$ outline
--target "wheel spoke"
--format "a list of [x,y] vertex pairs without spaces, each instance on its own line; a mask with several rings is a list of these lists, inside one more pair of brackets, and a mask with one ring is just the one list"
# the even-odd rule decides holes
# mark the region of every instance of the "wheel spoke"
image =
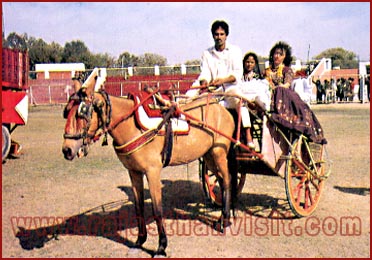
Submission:
[[[202,183],[204,192],[207,198],[216,206],[222,206],[222,190],[219,183],[217,175],[208,169],[206,165],[202,165],[203,161],[199,168],[200,173],[202,178]],[[237,191],[236,195],[239,195],[243,189],[246,177],[246,174],[238,173],[237,177],[236,190]]]
[[304,208],[306,209],[310,207],[312,204],[313,206],[313,200],[311,195],[311,191],[309,186],[309,182],[306,182],[305,187],[305,201]]
[[[311,154],[314,151],[309,147],[314,147],[308,145],[306,140],[302,140],[293,144],[293,148],[288,158],[285,176],[286,192],[290,207],[296,216],[301,217],[310,215],[318,205],[324,182],[320,175],[324,172],[324,163],[318,163],[323,151],[318,151],[321,155]],[[323,145],[320,149],[324,149]]]

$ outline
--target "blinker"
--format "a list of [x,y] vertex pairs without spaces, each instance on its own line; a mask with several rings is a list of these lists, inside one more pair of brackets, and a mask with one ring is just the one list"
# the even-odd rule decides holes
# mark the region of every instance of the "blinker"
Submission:
[[90,109],[90,105],[88,105],[84,102],[81,102],[79,105],[77,113],[78,116],[81,117],[85,118],[89,116]]

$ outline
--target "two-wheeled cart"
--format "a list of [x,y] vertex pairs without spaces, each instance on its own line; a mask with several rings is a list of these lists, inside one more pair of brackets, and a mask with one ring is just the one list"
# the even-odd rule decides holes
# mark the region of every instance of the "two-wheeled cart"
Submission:
[[[247,174],[265,174],[279,176],[285,180],[285,188],[288,202],[293,213],[298,217],[303,217],[312,214],[318,205],[323,189],[325,181],[330,173],[330,162],[327,161],[326,144],[321,144],[313,142],[302,133],[288,129],[278,124],[272,120],[270,113],[260,109],[250,109],[253,139],[257,146],[254,150],[244,149],[237,138],[237,142],[232,145],[233,155],[236,161],[237,169],[235,186],[238,195],[242,192]],[[217,206],[222,205],[221,196],[221,190],[215,174],[209,171],[203,159],[199,159],[199,172],[205,194],[212,203]],[[253,107],[260,108],[252,103]]]

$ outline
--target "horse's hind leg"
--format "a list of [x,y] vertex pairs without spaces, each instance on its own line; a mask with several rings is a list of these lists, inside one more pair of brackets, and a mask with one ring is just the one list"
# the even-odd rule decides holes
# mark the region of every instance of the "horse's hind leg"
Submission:
[[159,238],[158,248],[154,256],[166,256],[165,250],[167,246],[167,239],[163,223],[162,197],[162,186],[160,178],[160,174],[161,168],[157,169],[158,168],[154,168],[150,170],[146,173],[147,179],[151,196],[153,211],[153,215],[157,225],[158,230]]
[[136,248],[141,248],[142,246],[145,242],[147,238],[147,233],[145,220],[144,215],[144,189],[143,174],[138,172],[130,171],[129,173],[131,180],[132,184],[132,188],[134,195],[135,211],[138,224],[138,237],[136,242],[135,245]]
[[222,179],[222,198],[223,202],[222,215],[222,220],[221,218],[222,223],[221,232],[223,232],[223,228],[228,226],[229,224],[230,215],[231,195],[231,177],[229,173],[228,167],[227,154],[226,150],[220,147],[213,149],[213,155],[214,161],[217,167],[218,172],[218,176]]

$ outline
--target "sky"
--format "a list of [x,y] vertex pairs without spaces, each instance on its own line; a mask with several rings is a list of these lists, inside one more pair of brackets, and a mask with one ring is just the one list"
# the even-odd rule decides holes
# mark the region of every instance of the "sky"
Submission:
[[139,56],[148,53],[155,53],[166,58],[169,65],[183,63],[190,60],[200,59],[203,50],[213,45],[213,40],[210,29],[214,20],[224,20],[229,24],[230,30],[228,42],[239,46],[243,53],[253,51],[261,56],[268,56],[271,48],[277,41],[282,40],[290,44],[295,57],[305,62],[327,49],[339,47],[354,52],[361,61],[370,61],[370,2],[275,2],[138,2],[3,2],[3,28],[5,36],[13,32],[43,39],[47,43],[55,42],[63,46],[68,42],[82,40],[92,53],[106,53],[117,59],[121,53],[126,52]]

